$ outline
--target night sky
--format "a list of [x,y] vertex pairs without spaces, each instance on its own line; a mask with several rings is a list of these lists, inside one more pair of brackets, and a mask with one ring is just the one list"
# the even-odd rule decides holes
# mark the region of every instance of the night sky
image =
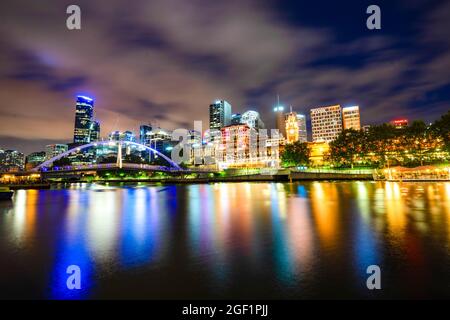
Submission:
[[[310,108],[329,104],[360,105],[362,124],[381,123],[399,117],[432,121],[450,109],[450,1],[403,0],[399,1],[261,1],[134,0],[122,1],[1,0],[0,8],[0,148],[15,148],[27,153],[44,149],[44,145],[50,142],[68,142],[72,140],[76,94],[85,94],[95,98],[96,116],[102,124],[102,136],[113,130],[132,130],[137,133],[140,124],[151,122],[167,129],[192,128],[194,120],[202,120],[208,126],[208,105],[220,97],[232,103],[234,113],[252,109],[259,111],[268,128],[275,124],[271,112],[278,93],[284,106],[292,105],[295,111],[308,114]],[[82,30],[69,31],[66,27],[66,7],[71,4],[80,5],[82,13]],[[373,31],[366,28],[366,9],[371,3],[381,6],[382,29]]]

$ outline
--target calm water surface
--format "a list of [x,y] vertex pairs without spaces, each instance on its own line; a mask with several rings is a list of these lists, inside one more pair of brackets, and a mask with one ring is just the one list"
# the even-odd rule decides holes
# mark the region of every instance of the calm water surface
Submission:
[[[0,298],[86,299],[93,298],[279,298],[287,299],[334,298],[450,298],[450,183],[315,182],[296,183],[226,183],[191,185],[115,186],[87,185],[73,185],[70,189],[17,191],[13,201],[0,202]],[[366,288],[366,267],[372,264],[380,265],[382,273],[382,290],[370,291]],[[70,291],[66,288],[66,267],[77,264],[82,270],[82,290]]]

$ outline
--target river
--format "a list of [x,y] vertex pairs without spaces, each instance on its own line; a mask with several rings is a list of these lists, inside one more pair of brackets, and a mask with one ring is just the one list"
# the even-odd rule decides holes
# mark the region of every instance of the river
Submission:
[[[16,191],[13,200],[0,202],[0,298],[53,299],[96,299],[117,298],[138,299],[230,299],[403,298],[450,298],[450,183],[348,182],[248,183],[184,184],[180,185],[120,185],[74,184],[65,189]],[[381,290],[369,290],[366,285],[369,265],[380,266]],[[67,289],[67,267],[73,265],[80,267],[80,290]]]

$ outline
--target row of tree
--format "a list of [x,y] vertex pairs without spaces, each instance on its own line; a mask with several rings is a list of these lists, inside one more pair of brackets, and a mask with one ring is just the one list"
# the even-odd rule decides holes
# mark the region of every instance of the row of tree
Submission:
[[[414,121],[410,126],[399,129],[389,124],[384,124],[370,127],[367,131],[361,130],[344,130],[330,145],[330,152],[324,157],[327,161],[337,167],[352,167],[356,166],[379,167],[399,165],[412,166],[446,162],[450,160],[450,111],[429,126],[422,121]],[[308,165],[310,153],[306,143],[295,143],[287,145],[281,155],[281,161],[284,166],[291,166]]]

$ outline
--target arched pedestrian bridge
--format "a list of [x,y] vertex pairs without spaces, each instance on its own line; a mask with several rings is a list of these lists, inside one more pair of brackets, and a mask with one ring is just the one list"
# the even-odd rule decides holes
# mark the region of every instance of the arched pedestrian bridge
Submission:
[[[126,141],[100,141],[87,144],[73,148],[50,159],[44,162],[31,170],[34,172],[47,171],[71,172],[76,171],[97,170],[120,169],[134,169],[150,171],[184,171],[180,166],[165,155],[153,148],[138,143]],[[79,165],[73,165],[61,166],[57,168],[53,167],[54,162],[87,149],[97,147],[102,147],[117,148],[117,160],[115,164],[113,163],[100,164],[96,163]],[[167,166],[128,163],[124,162],[122,155],[122,148],[134,148],[140,151],[147,151],[162,158],[167,162]]]

